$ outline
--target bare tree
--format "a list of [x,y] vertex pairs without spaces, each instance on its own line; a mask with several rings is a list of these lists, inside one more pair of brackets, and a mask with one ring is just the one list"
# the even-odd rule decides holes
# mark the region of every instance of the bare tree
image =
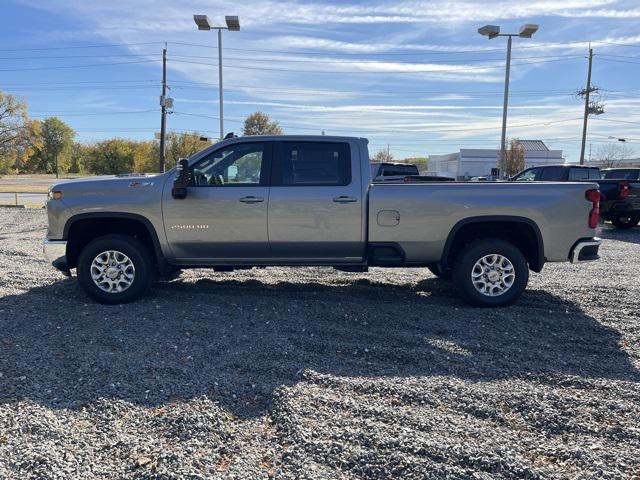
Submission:
[[377,163],[388,162],[392,162],[394,159],[393,154],[392,154],[386,149],[381,149],[373,156],[372,161]]
[[[506,175],[510,177],[525,169],[525,153],[524,148],[517,137],[509,140],[509,147],[505,153],[505,165]],[[499,151],[498,155],[500,155]]]
[[634,154],[633,149],[622,143],[610,143],[599,146],[596,151],[595,158],[601,168],[610,168],[622,166],[622,160],[633,156]]

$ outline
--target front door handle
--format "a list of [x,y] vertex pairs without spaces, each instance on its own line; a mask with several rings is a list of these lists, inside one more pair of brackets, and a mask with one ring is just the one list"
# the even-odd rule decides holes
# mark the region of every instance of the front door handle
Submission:
[[259,203],[264,201],[264,198],[260,197],[252,196],[248,196],[240,198],[240,202],[247,203]]
[[357,198],[351,196],[341,195],[343,196],[338,196],[333,198],[333,202],[340,203],[348,203],[357,202]]

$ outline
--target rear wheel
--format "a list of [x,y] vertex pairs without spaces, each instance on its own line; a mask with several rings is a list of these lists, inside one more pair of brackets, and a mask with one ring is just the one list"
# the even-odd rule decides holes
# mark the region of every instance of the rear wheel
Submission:
[[107,235],[96,239],[89,243],[82,251],[79,256],[77,266],[77,273],[78,281],[83,290],[93,299],[103,304],[114,304],[130,302],[142,296],[150,286],[153,278],[153,266],[151,257],[146,247],[135,238],[123,235]]
[[622,229],[627,229],[635,227],[640,221],[640,215],[635,215],[633,216],[622,216],[616,217],[611,220],[612,224],[617,228]]
[[527,286],[529,273],[528,264],[522,252],[511,243],[501,239],[493,238],[477,240],[466,246],[464,250],[456,259],[453,271],[453,277],[455,284],[464,300],[473,306],[488,307],[506,306],[516,301],[521,295]]

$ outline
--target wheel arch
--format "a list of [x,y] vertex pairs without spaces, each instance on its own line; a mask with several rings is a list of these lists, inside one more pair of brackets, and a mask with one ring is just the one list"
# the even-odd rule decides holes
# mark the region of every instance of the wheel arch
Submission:
[[472,217],[461,220],[452,228],[446,240],[441,259],[442,268],[452,268],[455,258],[466,244],[476,239],[494,237],[510,241],[523,252],[531,270],[541,272],[545,262],[543,237],[537,224],[531,219],[525,217],[505,215],[507,216],[484,216]]
[[123,234],[132,236],[139,239],[149,250],[159,268],[163,268],[166,264],[157,233],[151,222],[142,215],[132,213],[116,212],[93,212],[77,214],[68,219],[64,226],[63,235],[67,242],[67,262],[70,269],[75,267],[81,250],[91,241],[102,236],[112,234]]

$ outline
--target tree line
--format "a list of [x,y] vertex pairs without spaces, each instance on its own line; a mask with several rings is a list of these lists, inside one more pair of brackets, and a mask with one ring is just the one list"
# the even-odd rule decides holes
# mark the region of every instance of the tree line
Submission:
[[[76,132],[63,121],[56,117],[49,117],[42,120],[29,118],[26,102],[14,96],[0,91],[0,174],[19,173],[100,174],[114,174],[128,172],[157,172],[159,168],[160,149],[159,140],[134,140],[120,137],[90,142],[81,142],[76,139]],[[171,132],[167,134],[165,145],[166,168],[172,168],[180,158],[187,157],[210,145],[210,139],[194,130],[193,132]],[[284,133],[278,123],[270,119],[268,115],[262,112],[256,112],[246,117],[242,130],[242,135],[280,134]]]

